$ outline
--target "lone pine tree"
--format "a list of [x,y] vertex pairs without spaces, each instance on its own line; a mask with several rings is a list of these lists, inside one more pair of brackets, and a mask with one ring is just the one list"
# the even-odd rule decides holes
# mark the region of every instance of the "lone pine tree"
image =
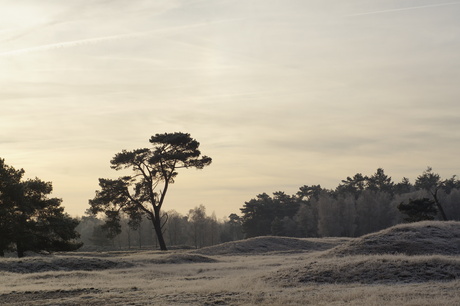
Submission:
[[97,191],[95,198],[89,201],[91,211],[95,214],[103,211],[106,215],[106,221],[117,229],[120,211],[126,213],[134,223],[145,213],[152,222],[161,250],[167,250],[162,230],[164,223],[162,219],[161,211],[169,186],[173,183],[178,174],[177,170],[183,168],[192,168],[201,169],[211,164],[212,158],[201,155],[198,142],[187,133],[176,132],[172,133],[157,134],[149,139],[153,148],[144,148],[131,151],[124,150],[120,153],[116,154],[111,161],[114,170],[131,169],[132,175],[124,176],[114,180],[110,179],[98,179],[101,190]]

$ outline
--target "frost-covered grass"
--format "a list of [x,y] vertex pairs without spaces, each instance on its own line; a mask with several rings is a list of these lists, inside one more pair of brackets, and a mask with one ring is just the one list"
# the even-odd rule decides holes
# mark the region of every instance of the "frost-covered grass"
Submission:
[[[302,239],[267,237],[235,242],[197,251],[177,251],[161,252],[157,251],[95,252],[80,252],[23,258],[0,258],[0,304],[13,305],[243,305],[458,305],[460,300],[460,245],[455,240],[460,232],[460,222],[424,222],[417,224],[400,226],[355,239]],[[388,249],[391,240],[410,245],[410,251],[419,248],[425,251],[412,256],[401,251]],[[447,247],[445,239],[450,239],[454,247]],[[415,236],[420,236],[420,245],[414,244]],[[366,248],[366,253],[356,248]],[[381,248],[381,243],[385,244],[387,248]]]

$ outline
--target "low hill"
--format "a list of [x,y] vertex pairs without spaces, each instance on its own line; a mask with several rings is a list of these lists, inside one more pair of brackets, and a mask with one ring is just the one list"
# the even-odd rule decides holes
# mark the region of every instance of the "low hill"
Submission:
[[208,247],[206,247],[192,252],[205,255],[227,255],[250,254],[255,254],[253,255],[275,252],[296,252],[323,251],[332,248],[349,240],[349,238],[323,238],[319,239],[315,238],[294,238],[271,236],[262,236],[238,241],[234,241]]
[[437,254],[444,255],[460,255],[460,222],[456,221],[449,221],[445,222],[439,221],[424,221],[415,223],[402,224],[374,233],[357,238],[336,247],[328,252],[328,255],[333,256],[363,255],[386,254],[427,255]]

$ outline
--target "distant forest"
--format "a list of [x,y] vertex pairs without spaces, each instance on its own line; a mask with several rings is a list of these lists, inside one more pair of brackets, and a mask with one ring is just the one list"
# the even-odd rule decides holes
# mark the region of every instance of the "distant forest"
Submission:
[[[281,190],[270,195],[263,193],[244,203],[240,214],[233,213],[225,220],[217,220],[214,214],[207,216],[205,207],[201,205],[190,210],[185,216],[173,210],[162,214],[164,238],[170,246],[199,248],[225,242],[246,238],[269,235],[295,237],[356,237],[383,229],[400,223],[424,220],[460,220],[460,181],[454,176],[448,179],[442,179],[428,167],[422,174],[418,176],[413,184],[405,177],[397,184],[380,168],[373,174],[368,176],[359,173],[345,179],[334,189],[326,189],[318,185],[302,186],[296,194],[290,196]],[[157,246],[156,238],[150,221],[145,219],[138,225],[131,225],[128,217],[121,219],[121,233],[113,233],[104,221],[89,214],[81,218],[77,229],[86,248],[96,247],[119,248],[140,248]]]
[[[205,206],[201,205],[190,210],[188,214],[184,216],[176,211],[172,210],[162,214],[164,239],[169,246],[180,248],[199,248],[213,245],[225,242],[239,240],[243,238],[241,218],[235,214],[231,214],[227,220],[223,221],[218,221],[215,214],[207,215]],[[123,249],[138,248],[153,248],[157,249],[159,246],[151,221],[144,216],[138,224],[131,224],[128,216],[122,216],[119,223],[121,227],[119,233],[114,231],[106,224],[104,219],[100,219],[89,213],[81,218],[79,226],[75,229],[80,233],[80,239],[84,243],[83,250],[99,249],[104,248],[110,249],[117,248]]]

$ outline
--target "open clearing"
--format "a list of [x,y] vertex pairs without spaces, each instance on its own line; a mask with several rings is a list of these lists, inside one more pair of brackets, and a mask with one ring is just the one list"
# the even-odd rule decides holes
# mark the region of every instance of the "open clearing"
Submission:
[[228,243],[198,250],[160,252],[156,251],[77,252],[21,258],[0,258],[0,304],[5,305],[255,305],[460,305],[460,222],[424,222],[397,226],[358,238],[299,239],[274,237],[263,237]]

